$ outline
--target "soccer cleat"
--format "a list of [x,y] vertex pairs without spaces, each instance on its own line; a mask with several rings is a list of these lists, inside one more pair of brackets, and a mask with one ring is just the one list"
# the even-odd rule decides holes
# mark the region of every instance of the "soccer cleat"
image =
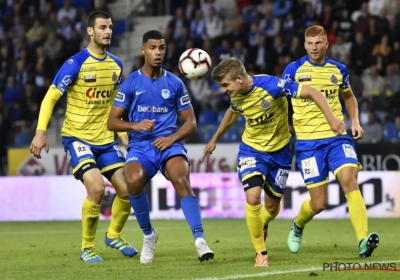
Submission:
[[157,232],[153,228],[153,234],[149,236],[145,236],[144,239],[143,245],[140,257],[140,263],[144,263],[144,264],[148,263],[152,263],[154,259],[154,255],[155,245],[157,243],[158,237],[159,237]]
[[370,257],[375,249],[378,247],[379,243],[379,238],[377,233],[371,233],[365,238],[360,241],[359,246],[359,256],[362,257]]
[[269,266],[268,259],[268,254],[264,255],[261,253],[257,253],[255,260],[255,264],[254,267],[267,267]]
[[268,235],[268,225],[264,225],[263,232],[264,242],[265,242]]
[[196,249],[197,247],[198,258],[200,262],[205,261],[207,261],[214,258],[214,253],[208,246],[204,238],[197,238],[195,241]]
[[118,249],[124,257],[132,257],[136,255],[137,255],[138,251],[126,241],[121,237],[117,238],[108,238],[106,232],[105,237],[105,242],[106,246],[111,248]]
[[291,229],[288,236],[287,243],[289,249],[292,253],[296,253],[299,251],[301,243],[303,232],[303,228],[301,228],[296,225],[294,220],[293,220]]
[[85,248],[80,254],[80,258],[82,261],[92,263],[103,262],[103,259],[99,256],[97,255],[94,247],[90,247],[92,248]]

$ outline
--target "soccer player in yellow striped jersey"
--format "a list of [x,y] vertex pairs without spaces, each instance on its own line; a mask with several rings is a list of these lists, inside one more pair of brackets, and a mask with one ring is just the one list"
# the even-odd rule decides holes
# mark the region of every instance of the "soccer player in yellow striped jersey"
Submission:
[[[265,240],[267,233],[267,226],[278,214],[280,210],[280,201],[284,194],[284,190],[291,166],[291,153],[289,144],[290,136],[288,124],[288,105],[286,96],[297,98],[308,98],[314,100],[327,119],[333,132],[340,135],[345,129],[344,123],[334,117],[333,113],[322,93],[315,89],[307,86],[302,86],[295,82],[286,81],[273,76],[263,75],[252,76],[248,75],[242,63],[234,58],[228,58],[221,61],[213,71],[212,78],[218,82],[231,99],[231,107],[227,111],[217,131],[205,148],[201,161],[216,148],[216,144],[219,138],[234,125],[241,113],[246,118],[246,124],[238,154],[238,175],[244,187],[246,199],[246,221],[256,253],[255,267],[265,267],[269,266]],[[265,193],[264,207],[261,203],[261,195],[263,189]]]
[[[82,243],[80,257],[83,262],[103,262],[102,258],[96,254],[94,241],[100,213],[100,209],[105,190],[103,175],[110,181],[115,188],[117,194],[113,202],[111,223],[105,236],[106,246],[117,249],[125,256],[131,257],[137,254],[137,250],[120,237],[120,233],[131,212],[130,202],[127,198],[127,188],[124,178],[123,171],[125,159],[115,139],[114,133],[108,130],[106,124],[112,103],[120,85],[122,72],[122,63],[117,57],[106,51],[106,47],[110,44],[112,33],[112,22],[110,16],[104,12],[99,11],[89,14],[87,21],[87,32],[90,37],[90,42],[87,48],[68,59],[60,69],[42,102],[36,133],[31,145],[31,152],[35,157],[40,158],[41,151],[44,146],[47,152],[49,148],[46,136],[46,130],[51,117],[54,106],[61,96],[66,95],[67,99],[65,118],[61,133],[63,146],[71,164],[75,178],[81,180],[87,190],[87,196],[82,207]],[[127,144],[127,135],[122,135],[121,139]]]
[[[290,251],[299,252],[304,226],[317,214],[323,210],[327,203],[327,184],[329,177],[329,171],[333,172],[340,184],[348,202],[349,216],[357,237],[360,257],[369,257],[379,243],[378,235],[374,233],[368,234],[367,216],[366,207],[358,186],[357,177],[361,166],[358,161],[352,138],[346,134],[337,135],[332,132],[321,111],[312,100],[305,98],[292,100],[294,113],[293,122],[297,139],[295,151],[297,164],[309,191],[311,199],[306,200],[302,205],[299,214],[294,220],[287,241]],[[342,107],[338,97],[341,93],[352,121],[351,129],[353,138],[358,139],[362,137],[364,133],[359,123],[357,102],[349,83],[349,75],[344,65],[325,56],[328,47],[327,34],[322,26],[312,26],[305,30],[305,48],[308,55],[288,65],[284,71],[282,78],[288,81],[293,81],[316,88],[323,92],[336,118],[343,120]]]

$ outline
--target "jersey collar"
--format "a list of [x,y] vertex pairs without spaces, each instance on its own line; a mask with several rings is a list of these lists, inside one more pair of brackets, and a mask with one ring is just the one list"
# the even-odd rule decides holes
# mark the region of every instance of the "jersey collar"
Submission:
[[102,60],[106,59],[107,55],[108,54],[100,55],[90,52],[88,48],[86,48],[86,49],[90,56],[91,56],[97,60]]
[[322,64],[319,64],[311,62],[311,61],[308,55],[306,57],[306,61],[308,61],[311,65],[316,66],[323,66],[327,63],[328,57],[325,56],[324,61]]

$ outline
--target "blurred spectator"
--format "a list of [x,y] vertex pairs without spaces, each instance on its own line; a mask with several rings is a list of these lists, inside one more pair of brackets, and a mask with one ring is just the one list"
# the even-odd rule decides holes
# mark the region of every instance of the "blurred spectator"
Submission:
[[60,58],[62,57],[62,53],[63,41],[58,38],[57,37],[57,33],[53,31],[48,34],[48,35],[47,39],[44,44],[44,50],[49,58],[52,60],[53,64],[59,64],[60,62]]
[[363,86],[364,90],[363,93],[363,97],[367,98],[371,98],[374,94],[376,92],[379,90],[379,85],[381,85],[383,80],[383,77],[378,74],[377,67],[374,65],[364,71],[362,78]]
[[370,113],[368,123],[363,125],[364,135],[363,139],[358,140],[359,143],[363,143],[374,144],[380,142],[383,138],[383,130],[382,126],[378,121],[376,115],[372,113]]
[[209,11],[206,17],[205,18],[206,26],[206,30],[207,36],[211,39],[213,39],[217,37],[222,35],[224,30],[224,24],[222,19],[218,14],[216,9],[213,4],[209,6]]
[[64,18],[68,18],[70,22],[75,22],[77,16],[77,12],[76,8],[72,7],[71,2],[70,0],[64,0],[64,6],[60,9],[59,10],[57,14],[57,21],[60,23],[64,22]]

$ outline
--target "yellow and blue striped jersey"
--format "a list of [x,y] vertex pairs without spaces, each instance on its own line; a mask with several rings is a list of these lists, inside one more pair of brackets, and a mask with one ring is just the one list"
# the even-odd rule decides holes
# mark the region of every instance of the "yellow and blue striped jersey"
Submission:
[[237,94],[231,98],[231,110],[235,112],[240,112],[246,120],[246,124],[242,139],[244,143],[257,150],[263,152],[273,152],[279,150],[287,145],[290,140],[290,134],[288,124],[288,103],[285,96],[297,97],[301,90],[301,86],[297,83],[280,79],[277,77],[265,75],[252,76],[253,80],[253,85],[250,91],[244,94]]
[[115,134],[107,129],[107,124],[108,115],[111,109],[112,103],[117,93],[121,83],[121,77],[123,69],[122,63],[119,58],[108,52],[102,56],[91,53],[88,49],[84,49],[66,61],[57,74],[51,86],[50,90],[58,90],[61,95],[67,94],[67,103],[64,123],[61,132],[62,136],[72,136],[83,140],[91,144],[98,145],[102,145],[110,143],[115,140]]
[[[325,96],[336,118],[343,121],[342,107],[339,98],[339,93],[349,91],[351,88],[349,82],[349,75],[345,66],[338,62],[326,57],[324,64],[315,64],[310,61],[308,55],[298,60],[289,64],[284,71],[282,78],[291,81],[295,81],[301,84],[313,87],[321,91]],[[293,123],[297,139],[302,140],[324,139],[337,136],[332,131],[323,113],[311,99],[293,99],[292,102],[294,114],[293,115]]]

